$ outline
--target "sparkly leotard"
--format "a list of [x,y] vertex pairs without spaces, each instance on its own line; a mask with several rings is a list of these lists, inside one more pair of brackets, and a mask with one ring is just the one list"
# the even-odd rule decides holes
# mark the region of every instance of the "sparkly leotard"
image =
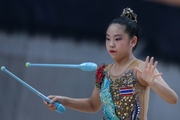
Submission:
[[99,88],[100,95],[100,99],[102,103],[103,107],[103,120],[146,120],[147,111],[148,107],[149,93],[149,87],[145,87],[140,84],[136,77],[136,73],[134,70],[135,66],[136,66],[142,61],[138,60],[136,60],[130,64],[126,69],[124,73],[119,76],[114,76],[110,74],[110,69],[112,66],[112,64],[106,65],[101,66],[97,71],[96,74],[96,87]]

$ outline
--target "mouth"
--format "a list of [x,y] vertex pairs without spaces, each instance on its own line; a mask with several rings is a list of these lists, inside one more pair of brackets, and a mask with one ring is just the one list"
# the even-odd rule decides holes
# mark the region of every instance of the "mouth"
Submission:
[[117,51],[112,50],[108,51],[111,53],[115,53]]

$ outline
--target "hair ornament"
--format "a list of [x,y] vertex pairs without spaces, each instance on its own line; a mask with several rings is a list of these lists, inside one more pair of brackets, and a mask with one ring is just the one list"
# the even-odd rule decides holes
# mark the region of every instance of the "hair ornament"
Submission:
[[121,15],[123,17],[127,17],[133,21],[133,22],[137,23],[137,16],[133,11],[131,8],[127,8],[123,9],[123,11]]

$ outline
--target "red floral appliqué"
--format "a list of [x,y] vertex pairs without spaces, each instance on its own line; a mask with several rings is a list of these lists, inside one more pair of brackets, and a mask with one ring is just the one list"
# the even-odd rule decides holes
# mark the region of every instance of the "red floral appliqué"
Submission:
[[96,82],[96,87],[99,88],[100,88],[101,84],[103,81],[105,75],[104,70],[104,69],[106,66],[104,63],[101,67],[100,66],[96,72],[96,80],[95,84]]

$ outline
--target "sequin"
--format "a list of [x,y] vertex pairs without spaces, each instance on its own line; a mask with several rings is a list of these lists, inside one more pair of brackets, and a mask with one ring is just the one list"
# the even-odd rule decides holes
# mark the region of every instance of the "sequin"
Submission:
[[[120,96],[120,92],[117,91],[121,87],[132,87],[132,90],[135,91],[134,86],[135,88],[136,83],[134,77],[133,71],[131,70],[129,70],[118,79],[114,80],[116,81],[111,80],[110,76],[108,76],[108,77],[111,82],[111,91],[115,91],[117,92],[111,92],[113,99],[114,97],[113,101],[116,105],[115,110],[116,108],[116,112],[120,119],[129,119],[133,116],[130,115],[132,111],[134,111],[136,109],[136,105],[133,105],[137,102],[135,98],[137,98],[137,92],[136,94],[134,93],[131,95],[124,96]],[[118,103],[120,104],[117,104],[117,101],[122,101]],[[137,114],[141,112],[139,111],[137,111]],[[116,97],[118,96],[119,98]],[[134,115],[135,117],[135,112]]]
[[[140,108],[140,102],[138,98],[138,93],[141,91],[136,91],[135,88],[136,84],[136,80],[134,76],[133,70],[127,70],[120,78],[113,80],[111,79],[109,74],[106,72],[108,71],[104,71],[105,76],[104,81],[101,87],[100,94],[100,98],[104,108],[104,112],[103,119],[106,120],[138,120],[140,116],[141,109]],[[121,96],[120,93],[120,88],[122,88],[123,87],[131,87],[133,92],[133,94],[128,94],[124,96]],[[107,91],[106,87],[103,87],[106,84],[105,81],[109,81],[109,88]],[[106,88],[106,92],[105,90]]]

